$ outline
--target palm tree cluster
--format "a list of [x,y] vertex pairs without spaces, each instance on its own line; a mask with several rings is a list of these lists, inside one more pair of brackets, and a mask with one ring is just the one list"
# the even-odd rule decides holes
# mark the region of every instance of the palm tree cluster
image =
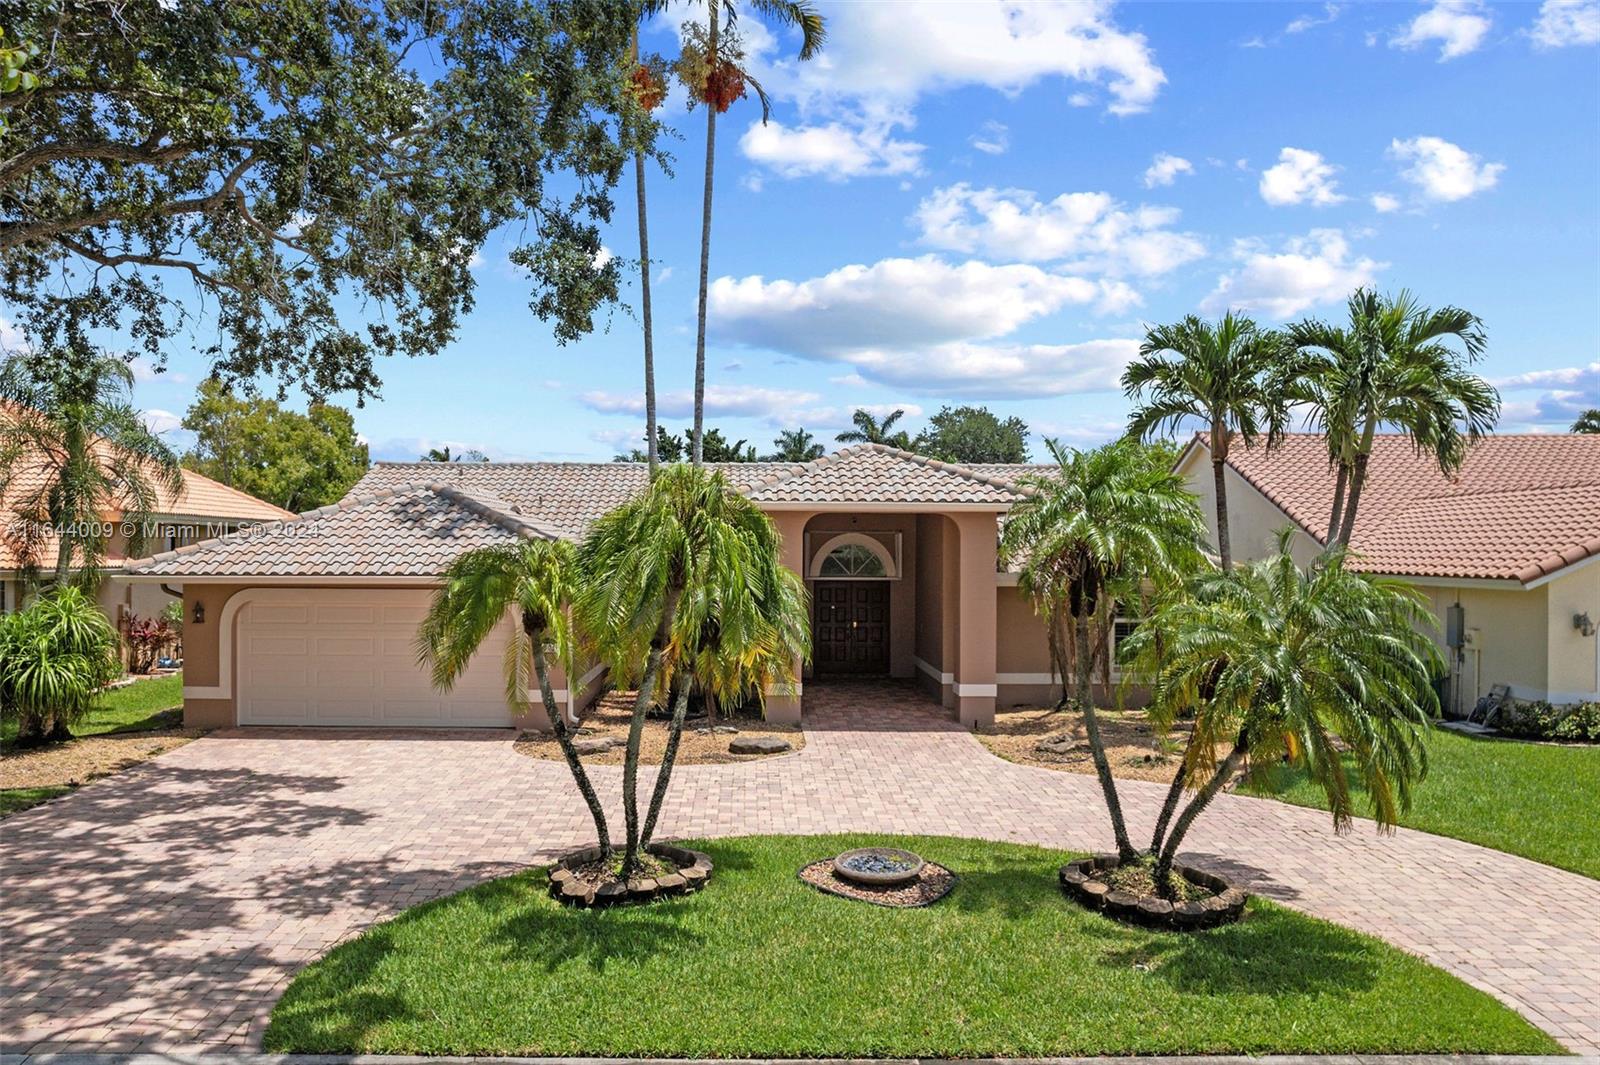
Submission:
[[[664,466],[643,493],[600,518],[580,544],[539,540],[463,553],[446,571],[418,635],[418,654],[439,687],[449,689],[488,637],[511,616],[517,621],[504,661],[507,700],[516,711],[526,706],[535,682],[556,740],[595,823],[598,844],[609,860],[614,846],[608,815],[573,745],[571,726],[554,697],[549,673],[553,658],[571,678],[579,659],[607,664],[614,682],[636,689],[623,770],[624,849],[618,875],[625,879],[638,871],[666,799],[691,693],[699,692],[711,705],[761,699],[766,691],[796,682],[798,666],[809,654],[808,606],[801,578],[781,564],[778,535],[768,516],[730,487],[721,473],[685,465]],[[641,816],[638,789],[641,744],[647,712],[653,704],[671,708],[667,742],[649,801]]]
[[1121,380],[1128,396],[1139,402],[1130,418],[1129,435],[1141,438],[1170,433],[1182,425],[1197,423],[1208,430],[1215,492],[1217,552],[1224,570],[1233,564],[1224,469],[1233,445],[1276,447],[1298,411],[1325,436],[1336,481],[1326,543],[1350,543],[1377,431],[1387,427],[1407,435],[1418,452],[1431,455],[1445,475],[1459,470],[1468,446],[1493,428],[1499,413],[1499,393],[1469,369],[1484,352],[1485,336],[1479,318],[1459,308],[1426,309],[1407,291],[1390,297],[1362,288],[1348,298],[1348,322],[1342,327],[1308,319],[1282,330],[1264,329],[1249,319],[1230,313],[1215,324],[1190,316],[1178,323],[1153,327]]
[[[1364,786],[1379,826],[1393,826],[1426,769],[1423,731],[1439,707],[1433,682],[1444,671],[1426,601],[1405,584],[1358,573],[1346,563],[1379,428],[1398,430],[1447,475],[1459,469],[1471,444],[1493,429],[1500,405],[1496,390],[1470,371],[1486,346],[1480,320],[1460,308],[1428,309],[1407,292],[1387,297],[1363,288],[1348,299],[1348,321],[1339,327],[1311,319],[1273,330],[1232,312],[1214,323],[1193,317],[1151,328],[1122,381],[1135,406],[1125,439],[1084,453],[1048,443],[1057,468],[1026,480],[1030,496],[1006,517],[1001,549],[1048,628],[1053,666],[1063,681],[1062,698],[1080,710],[1121,860],[1152,862],[1158,886],[1170,894],[1172,862],[1195,821],[1239,772],[1290,760],[1325,789],[1337,831],[1350,826],[1354,778]],[[1287,529],[1268,558],[1236,567],[1229,532],[1226,467],[1232,447],[1277,446],[1298,413],[1324,434],[1335,490],[1324,549],[1308,566],[1297,565]],[[1127,684],[1147,687],[1153,724],[1164,733],[1180,718],[1193,718],[1192,732],[1146,850],[1133,846],[1097,724],[1092,677],[1098,662],[1108,691],[1113,652]],[[1206,521],[1167,463],[1140,445],[1193,423],[1209,432],[1216,522],[1216,565],[1203,554]],[[1135,628],[1109,648],[1118,603],[1137,603]]]

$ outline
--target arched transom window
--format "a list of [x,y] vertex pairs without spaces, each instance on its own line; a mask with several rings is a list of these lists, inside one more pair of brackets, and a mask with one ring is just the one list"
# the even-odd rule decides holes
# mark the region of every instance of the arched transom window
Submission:
[[889,579],[897,576],[894,559],[885,546],[875,538],[855,533],[846,533],[829,539],[814,555],[808,576],[823,579]]

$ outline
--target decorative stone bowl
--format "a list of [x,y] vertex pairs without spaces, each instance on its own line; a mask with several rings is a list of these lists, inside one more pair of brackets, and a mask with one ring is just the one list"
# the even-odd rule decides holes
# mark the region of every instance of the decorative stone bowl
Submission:
[[1173,871],[1194,885],[1214,893],[1210,898],[1174,902],[1152,896],[1139,897],[1113,888],[1092,874],[1117,868],[1121,863],[1117,854],[1103,854],[1069,863],[1059,869],[1059,882],[1064,892],[1087,908],[1098,910],[1115,919],[1148,927],[1194,931],[1240,920],[1249,895],[1222,876],[1187,866],[1174,864]]
[[598,860],[602,854],[598,846],[572,852],[559,859],[549,872],[549,890],[553,898],[564,904],[582,907],[599,907],[646,902],[661,898],[694,893],[709,883],[713,873],[712,861],[706,853],[666,844],[652,843],[646,848],[649,853],[667,860],[676,866],[676,872],[660,876],[603,883],[596,888],[577,877],[574,871]]
[[920,856],[902,849],[882,847],[867,847],[844,852],[833,859],[834,873],[844,879],[865,885],[882,887],[904,884],[917,879],[926,864]]

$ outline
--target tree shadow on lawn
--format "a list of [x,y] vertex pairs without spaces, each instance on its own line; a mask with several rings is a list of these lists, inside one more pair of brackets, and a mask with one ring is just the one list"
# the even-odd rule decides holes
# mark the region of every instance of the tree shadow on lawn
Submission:
[[1180,993],[1199,995],[1255,994],[1269,996],[1354,992],[1372,988],[1379,975],[1372,944],[1357,933],[1274,906],[1251,903],[1242,921],[1205,932],[1157,933],[1117,924],[1102,915],[1090,934],[1107,942],[1098,964],[1106,968],[1123,970],[1141,965]]

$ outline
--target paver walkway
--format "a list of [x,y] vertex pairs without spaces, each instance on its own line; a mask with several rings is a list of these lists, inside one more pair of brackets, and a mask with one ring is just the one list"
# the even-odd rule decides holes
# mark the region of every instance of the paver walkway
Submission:
[[[562,765],[517,756],[506,733],[242,730],[219,733],[0,824],[0,1046],[8,1051],[256,1046],[272,1005],[295,969],[374,920],[552,855],[586,838],[586,816]],[[1388,939],[1500,997],[1579,1052],[1600,1052],[1600,882],[1467,844],[1411,831],[1381,837],[1367,829],[1336,838],[1324,813],[1267,801],[1223,795],[1192,835],[1194,861],[1227,871],[1267,897]],[[685,836],[866,830],[975,836],[1079,849],[1102,848],[1109,835],[1094,778],[1000,762],[906,685],[812,685],[807,692],[808,744],[801,753],[754,764],[679,768],[662,833]],[[1164,788],[1130,781],[1122,791],[1135,837],[1147,834]],[[598,773],[604,794],[614,802],[619,770]]]

